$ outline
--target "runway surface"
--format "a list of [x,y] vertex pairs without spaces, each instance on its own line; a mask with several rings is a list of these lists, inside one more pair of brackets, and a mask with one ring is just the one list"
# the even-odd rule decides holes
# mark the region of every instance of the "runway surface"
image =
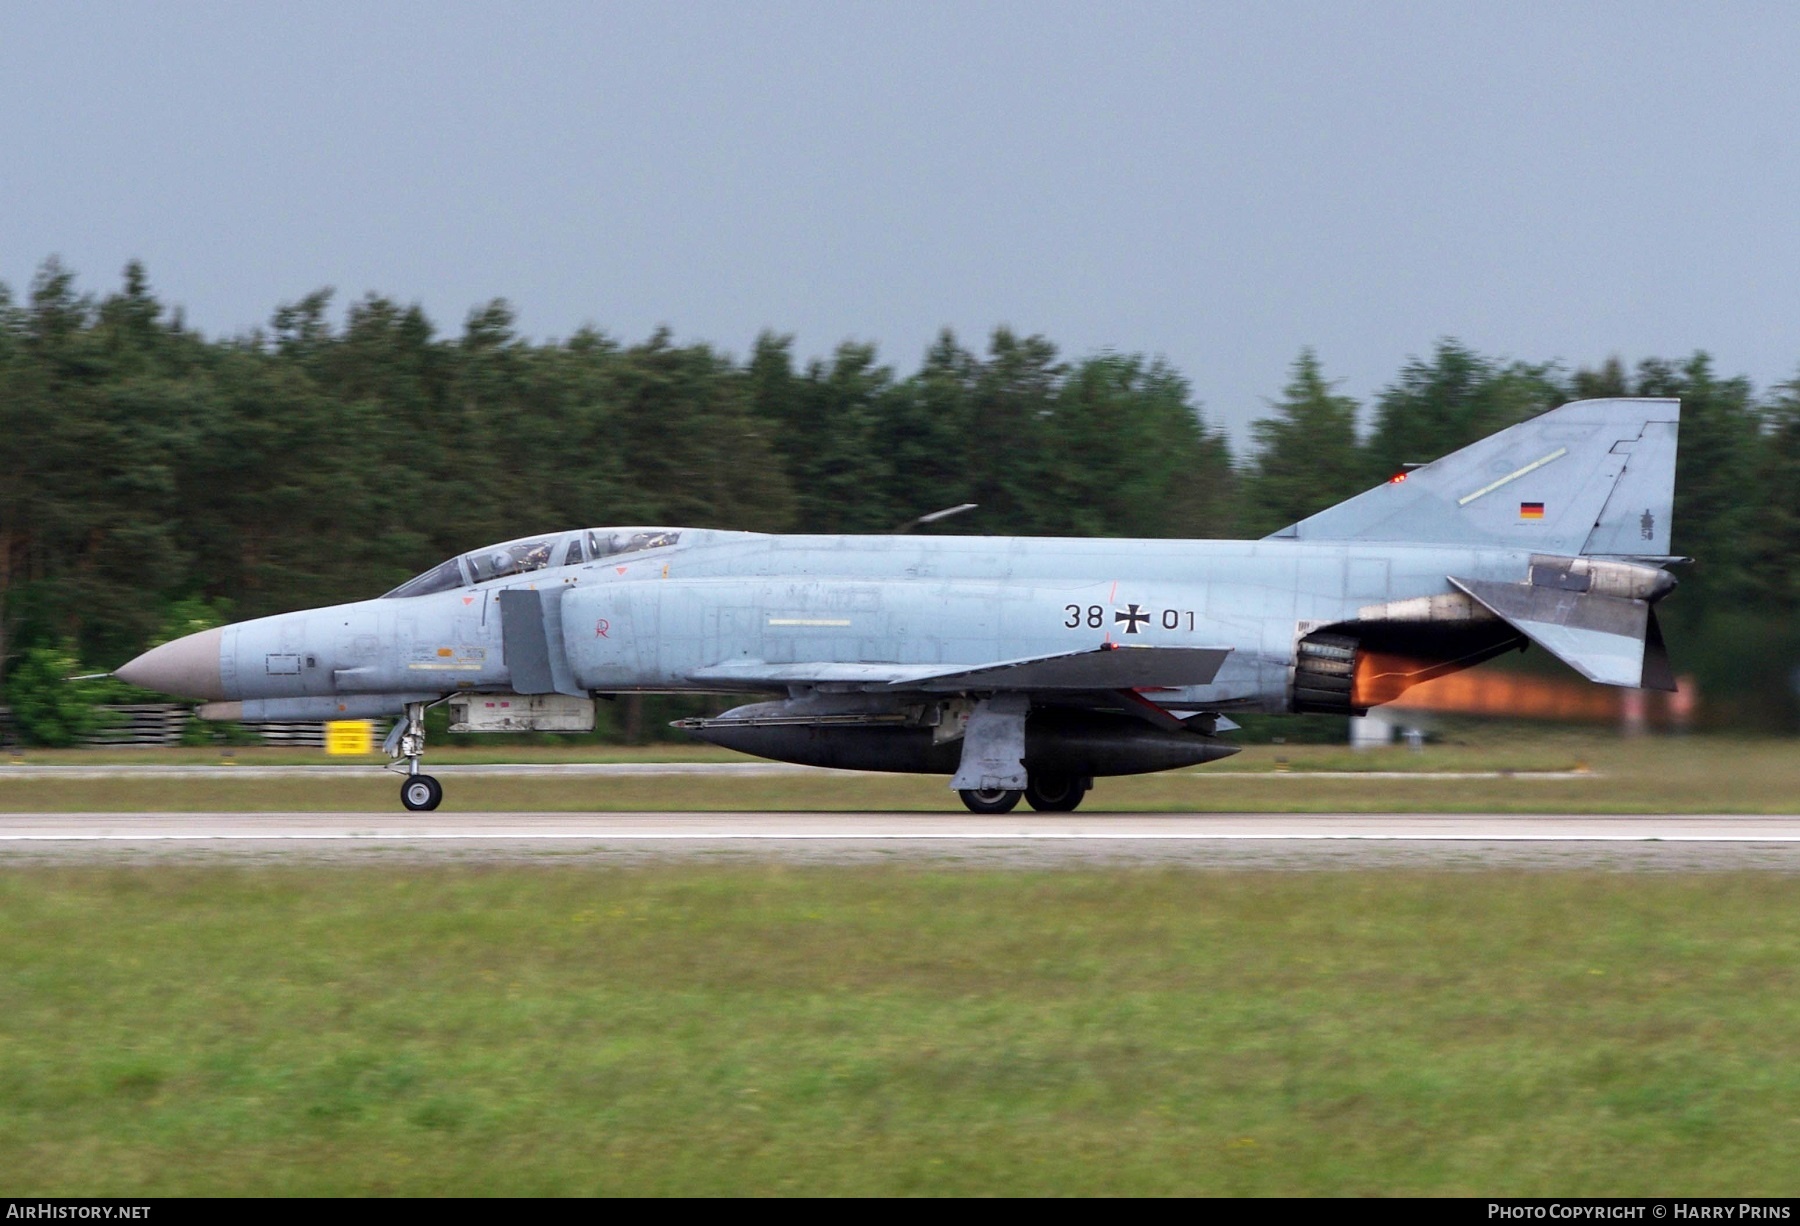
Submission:
[[218,812],[0,813],[0,869],[81,865],[476,865],[499,864],[624,866],[666,864],[912,865],[964,869],[1063,869],[1104,866],[1222,870],[1300,871],[1377,869],[1674,872],[1756,871],[1800,874],[1800,815],[1685,815],[1053,814],[709,812],[438,812],[428,814],[352,812],[225,813]]

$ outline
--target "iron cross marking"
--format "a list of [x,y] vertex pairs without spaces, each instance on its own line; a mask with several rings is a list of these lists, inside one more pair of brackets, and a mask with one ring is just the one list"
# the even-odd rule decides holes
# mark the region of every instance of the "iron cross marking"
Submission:
[[1147,623],[1150,619],[1150,614],[1142,610],[1138,604],[1133,603],[1128,606],[1128,610],[1123,612],[1115,611],[1114,621],[1125,625],[1125,633],[1134,634],[1139,633],[1140,623]]

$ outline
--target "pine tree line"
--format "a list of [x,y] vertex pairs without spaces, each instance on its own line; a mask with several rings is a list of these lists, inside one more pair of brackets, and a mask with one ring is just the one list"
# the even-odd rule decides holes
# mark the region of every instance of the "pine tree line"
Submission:
[[1184,378],[1161,360],[1109,352],[1070,360],[1046,339],[997,330],[979,353],[946,331],[911,373],[896,372],[871,345],[844,344],[828,357],[799,361],[789,337],[765,334],[744,359],[661,332],[632,345],[587,328],[562,341],[526,341],[503,300],[472,311],[458,336],[441,335],[419,308],[368,295],[335,316],[328,290],[279,307],[265,330],[208,340],[156,299],[139,264],[128,266],[118,291],[96,298],[51,260],[20,299],[0,283],[0,666],[10,671],[30,648],[56,648],[99,669],[196,625],[377,594],[456,551],[533,531],[613,523],[666,523],[780,531],[883,532],[940,507],[975,501],[980,509],[935,531],[1185,537],[1259,536],[1504,426],[1584,395],[1676,395],[1684,399],[1674,549],[1697,557],[1670,612],[1708,642],[1696,658],[1710,685],[1765,693],[1751,710],[1780,713],[1768,655],[1794,662],[1793,610],[1800,601],[1800,383],[1757,396],[1747,379],[1718,377],[1705,355],[1577,370],[1484,357],[1448,339],[1405,367],[1367,408],[1340,394],[1309,350],[1254,431],[1255,449],[1235,463],[1223,434],[1207,426]]

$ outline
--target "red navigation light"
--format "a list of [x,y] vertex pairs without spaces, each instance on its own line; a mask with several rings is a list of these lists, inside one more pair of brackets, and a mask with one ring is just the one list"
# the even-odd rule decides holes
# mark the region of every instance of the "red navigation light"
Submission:
[[1403,471],[1393,475],[1388,480],[1387,484],[1396,484],[1403,483],[1407,478],[1407,473]]

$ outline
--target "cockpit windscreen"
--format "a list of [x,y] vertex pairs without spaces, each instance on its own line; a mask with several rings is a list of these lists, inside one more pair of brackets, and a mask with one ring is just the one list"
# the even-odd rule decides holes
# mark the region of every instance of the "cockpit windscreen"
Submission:
[[384,598],[405,598],[436,593],[546,568],[552,565],[573,565],[608,557],[676,545],[681,535],[678,530],[655,528],[598,528],[540,537],[524,538],[479,549],[443,562],[385,594]]
[[384,594],[384,598],[407,598],[452,590],[466,585],[460,566],[460,558],[452,558],[418,575],[396,588]]

